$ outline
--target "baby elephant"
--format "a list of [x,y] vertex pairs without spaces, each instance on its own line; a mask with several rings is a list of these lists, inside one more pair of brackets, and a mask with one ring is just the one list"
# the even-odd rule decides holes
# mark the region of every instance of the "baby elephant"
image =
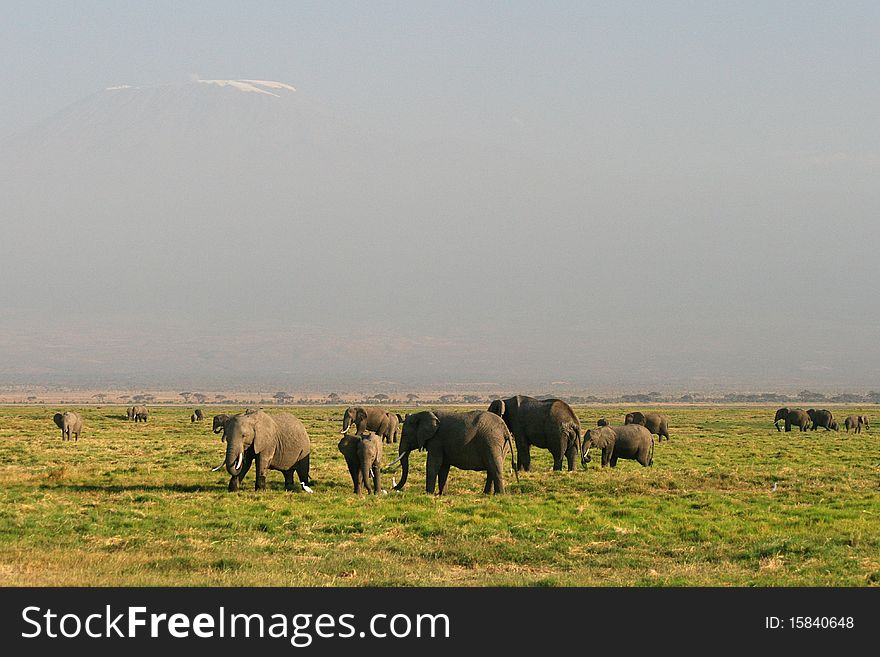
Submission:
[[862,428],[869,429],[869,425],[867,416],[859,415],[850,415],[845,420],[845,429],[848,434],[851,428],[856,433],[860,433]]
[[54,422],[62,432],[62,440],[70,440],[72,434],[78,443],[78,438],[81,431],[83,423],[82,418],[73,412],[56,413],[53,418]]
[[584,434],[582,450],[582,465],[590,461],[589,452],[590,448],[594,446],[602,450],[602,468],[608,465],[615,467],[619,458],[636,460],[643,466],[651,466],[653,462],[654,441],[652,433],[645,427],[639,424],[631,424],[622,426],[606,426],[590,429]]
[[372,432],[365,432],[360,434],[345,434],[338,444],[338,448],[345,458],[354,486],[354,493],[360,495],[362,485],[370,493],[370,481],[372,477],[372,495],[380,494],[380,472],[382,456],[382,437]]

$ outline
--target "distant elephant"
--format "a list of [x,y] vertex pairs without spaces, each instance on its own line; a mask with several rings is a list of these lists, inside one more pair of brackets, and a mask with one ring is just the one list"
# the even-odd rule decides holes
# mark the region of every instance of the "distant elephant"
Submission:
[[779,421],[783,420],[785,424],[785,431],[790,433],[792,426],[796,426],[803,432],[809,430],[811,423],[811,419],[807,412],[800,409],[791,409],[784,407],[777,410],[774,420],[774,424],[778,432],[782,430],[779,427]]
[[127,419],[132,422],[135,418],[135,407],[129,407],[126,409],[127,413]]
[[859,415],[850,415],[845,420],[845,427],[847,434],[852,429],[856,433],[861,433],[862,427],[869,430],[869,425],[867,416]]
[[307,491],[309,485],[310,439],[302,422],[291,414],[281,413],[269,415],[260,409],[233,416],[224,423],[224,438],[227,442],[225,464],[226,470],[231,475],[228,491],[237,491],[252,462],[256,461],[256,490],[266,489],[266,476],[269,469],[280,470],[284,476],[286,490],[292,490],[294,471],[298,475],[302,488]]
[[634,424],[645,426],[650,433],[658,436],[658,441],[662,441],[664,437],[669,441],[668,424],[668,416],[654,412],[644,413],[636,411],[626,414],[624,423],[625,425]]
[[601,467],[609,466],[616,467],[618,459],[630,459],[638,461],[644,467],[651,466],[653,462],[654,441],[652,433],[644,425],[634,423],[621,426],[605,426],[587,430],[583,438],[582,465],[590,461],[589,450],[594,446],[602,450],[602,456]]
[[190,418],[191,422],[192,423],[198,422],[197,421],[197,417],[195,413],[193,413]]
[[216,434],[223,432],[224,424],[231,416],[226,414],[220,414],[213,417],[212,431]]
[[58,413],[53,416],[53,420],[56,425],[62,432],[62,440],[70,440],[72,435],[77,442],[83,426],[83,420],[77,413],[68,411],[63,413]]
[[823,426],[827,431],[832,429],[831,424],[833,421],[833,416],[830,411],[822,409],[818,410],[814,409],[808,409],[807,413],[812,423],[812,430],[814,431]]
[[599,427],[606,426],[610,426],[610,424],[606,418],[600,418],[597,422],[597,426]]
[[380,471],[382,456],[382,437],[372,432],[368,432],[361,434],[344,434],[337,447],[345,458],[354,486],[354,494],[360,494],[362,485],[369,494],[371,487],[373,494],[378,494],[380,490]]
[[495,414],[482,411],[475,411],[460,413],[425,411],[407,415],[403,424],[399,447],[399,457],[402,467],[401,479],[394,490],[402,490],[408,480],[410,452],[416,449],[427,449],[425,491],[433,495],[439,479],[439,494],[443,495],[446,491],[449,470],[453,466],[463,470],[486,471],[487,475],[483,493],[487,494],[493,491],[497,494],[504,493],[503,473],[505,453],[510,448],[511,462],[513,466],[513,449],[511,433],[502,419]]
[[830,423],[828,428],[831,430],[835,431],[839,431],[839,425],[837,421],[837,420],[832,419]]
[[195,409],[194,414],[196,421],[202,421],[204,418],[203,411],[200,409]]
[[142,422],[146,423],[148,419],[148,409],[143,405],[137,405],[131,408],[134,416],[133,420],[137,423],[138,422]]
[[581,446],[580,425],[577,416],[567,403],[558,399],[539,400],[526,396],[518,395],[505,399],[498,399],[491,402],[488,411],[502,418],[512,434],[516,445],[517,457],[517,469],[530,471],[530,446],[546,448],[553,456],[553,470],[561,471],[563,457],[567,458],[568,470],[574,471],[576,458]]
[[393,414],[382,408],[350,407],[344,412],[342,433],[346,433],[349,428],[354,426],[356,434],[372,431],[378,434],[388,443],[398,443],[398,427],[402,421],[399,414]]

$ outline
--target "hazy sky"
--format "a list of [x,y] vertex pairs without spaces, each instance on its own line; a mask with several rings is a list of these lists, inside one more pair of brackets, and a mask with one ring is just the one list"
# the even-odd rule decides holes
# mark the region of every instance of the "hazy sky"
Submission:
[[[0,381],[216,386],[261,383],[315,388],[380,381],[411,385],[480,381],[539,389],[557,380],[595,388],[880,388],[880,305],[877,301],[880,184],[880,6],[873,2],[269,3],[5,3],[0,32],[0,199]],[[198,84],[195,79],[276,79],[298,89],[278,98]],[[124,84],[140,87],[121,94],[104,89]]]

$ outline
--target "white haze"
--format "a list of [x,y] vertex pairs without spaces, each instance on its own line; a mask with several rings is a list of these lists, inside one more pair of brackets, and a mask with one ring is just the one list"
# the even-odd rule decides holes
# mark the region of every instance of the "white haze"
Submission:
[[[878,131],[877,50],[809,54],[811,43],[791,34],[790,59],[763,61],[761,35],[731,41],[716,63],[693,42],[665,44],[679,68],[632,72],[630,59],[580,52],[570,68],[530,66],[531,99],[486,117],[473,71],[458,97],[424,96],[387,111],[364,94],[314,94],[298,78],[269,79],[258,69],[234,80],[221,71],[172,85],[120,78],[82,90],[82,98],[0,141],[0,381],[89,385],[272,385],[313,389],[377,381],[414,387],[484,381],[536,389],[558,380],[589,388],[782,388],[864,389],[880,385],[880,305],[876,300],[880,203],[880,135]],[[549,32],[531,46],[537,63],[555,44]],[[498,93],[494,69],[484,80],[488,97]],[[384,93],[377,70],[371,93]]]

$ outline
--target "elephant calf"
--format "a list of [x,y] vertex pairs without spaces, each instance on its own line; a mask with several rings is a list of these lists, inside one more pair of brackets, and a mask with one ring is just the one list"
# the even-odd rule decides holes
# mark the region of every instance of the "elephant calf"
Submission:
[[850,415],[845,420],[845,428],[847,433],[849,433],[851,429],[856,433],[860,433],[863,426],[866,430],[869,429],[869,425],[867,416],[859,415]]
[[77,413],[69,412],[59,413],[54,415],[53,420],[56,425],[62,432],[62,440],[70,440],[72,435],[77,442],[82,429],[83,420]]
[[212,431],[216,434],[223,432],[225,422],[232,416],[225,414],[214,415],[213,420]]
[[626,414],[624,424],[627,425],[633,424],[645,426],[650,433],[658,436],[658,441],[662,441],[664,437],[669,441],[668,424],[668,419],[666,415],[655,413],[649,413],[634,412]]
[[382,437],[372,432],[367,432],[360,434],[345,434],[338,444],[338,448],[345,458],[354,486],[354,492],[359,495],[362,485],[369,494],[371,487],[373,495],[380,494],[380,472],[382,457]]
[[619,458],[635,460],[645,467],[653,465],[654,440],[652,433],[645,427],[639,424],[630,424],[616,427],[607,426],[590,429],[584,434],[582,457],[582,465],[590,461],[589,450],[594,446],[602,450],[602,467],[608,466],[615,467]]

